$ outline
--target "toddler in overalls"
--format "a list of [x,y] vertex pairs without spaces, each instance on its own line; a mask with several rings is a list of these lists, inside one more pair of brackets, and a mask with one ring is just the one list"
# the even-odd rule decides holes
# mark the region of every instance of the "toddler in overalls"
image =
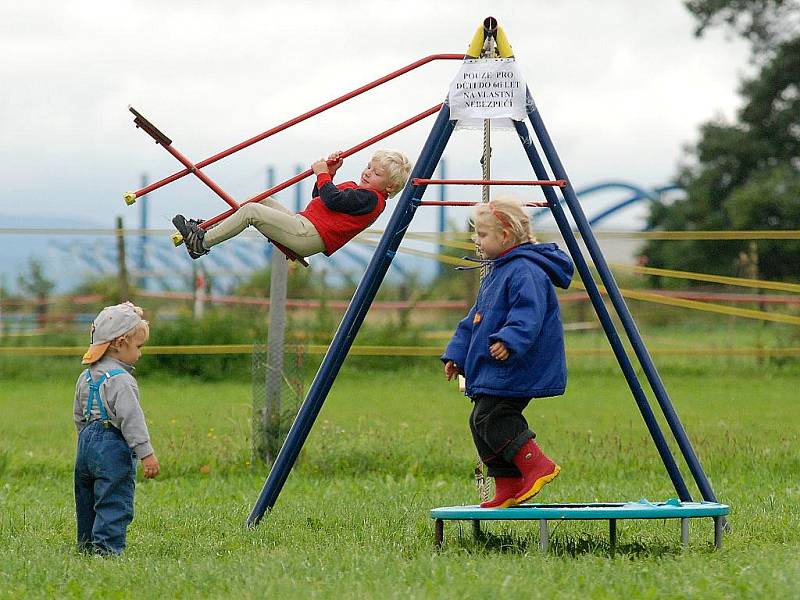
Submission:
[[149,326],[141,308],[128,302],[103,308],[92,324],[91,343],[81,363],[90,365],[77,379],[74,406],[74,419],[78,433],[78,440],[74,475],[78,546],[80,550],[104,555],[122,553],[126,544],[126,531],[134,516],[134,494],[137,457],[141,461],[146,479],[156,477],[161,468],[153,450],[139,398],[137,383],[133,375],[134,363],[141,357],[141,348],[149,337]]

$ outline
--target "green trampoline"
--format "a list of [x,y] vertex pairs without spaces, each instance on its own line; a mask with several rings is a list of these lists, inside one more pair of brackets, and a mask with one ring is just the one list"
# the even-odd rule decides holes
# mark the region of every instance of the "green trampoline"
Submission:
[[617,520],[634,519],[681,519],[681,540],[684,545],[688,543],[689,535],[689,518],[712,518],[714,522],[714,543],[717,548],[722,547],[722,535],[725,523],[724,518],[731,512],[728,505],[712,502],[683,502],[675,498],[662,502],[650,502],[644,499],[637,502],[603,503],[531,504],[523,504],[508,508],[483,509],[476,505],[442,507],[431,510],[431,518],[435,520],[435,544],[441,546],[444,536],[444,520],[461,520],[472,521],[475,534],[480,533],[480,521],[497,520],[538,520],[540,527],[540,548],[545,551],[548,546],[548,533],[547,520],[609,520],[610,541],[612,548],[616,544]]

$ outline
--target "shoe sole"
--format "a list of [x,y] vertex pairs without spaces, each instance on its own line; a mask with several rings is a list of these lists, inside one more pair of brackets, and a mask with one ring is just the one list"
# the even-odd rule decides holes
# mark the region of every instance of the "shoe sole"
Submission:
[[189,227],[187,226],[185,218],[181,218],[177,215],[172,219],[172,223],[176,228],[182,236],[186,237],[189,231]]
[[515,505],[517,500],[513,497],[509,498],[500,504],[495,506],[485,506],[481,505],[480,508],[507,508]]
[[554,480],[559,474],[561,469],[560,466],[556,465],[553,472],[536,480],[531,488],[526,492],[514,499],[514,506],[524,502],[538,494],[544,486]]

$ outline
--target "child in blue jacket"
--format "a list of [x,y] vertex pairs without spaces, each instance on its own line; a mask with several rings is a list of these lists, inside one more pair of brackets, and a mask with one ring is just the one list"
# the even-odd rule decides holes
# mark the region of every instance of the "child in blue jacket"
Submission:
[[445,377],[449,380],[461,373],[466,379],[466,394],[474,404],[470,419],[471,432],[480,457],[488,469],[488,475],[494,477],[496,493],[493,499],[480,505],[484,508],[503,508],[521,503],[532,497],[557,476],[561,469],[538,446],[522,412],[532,398],[563,395],[566,384],[566,363],[560,310],[554,286],[568,288],[573,272],[573,264],[569,257],[554,244],[539,244],[531,237],[529,221],[520,201],[497,199],[476,207],[474,216],[475,240],[489,270],[482,280],[475,304],[458,326],[442,357]]

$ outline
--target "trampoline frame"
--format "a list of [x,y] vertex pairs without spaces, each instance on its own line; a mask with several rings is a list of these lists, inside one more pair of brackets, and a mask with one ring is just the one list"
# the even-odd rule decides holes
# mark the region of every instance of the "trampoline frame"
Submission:
[[542,551],[547,551],[549,544],[548,520],[609,520],[610,548],[615,549],[617,540],[617,521],[636,519],[681,519],[681,542],[685,547],[689,542],[689,520],[693,518],[712,518],[714,523],[714,546],[719,550],[722,546],[725,518],[730,512],[730,506],[714,502],[682,502],[674,497],[666,501],[653,503],[643,499],[637,502],[598,503],[534,504],[522,504],[508,508],[481,508],[476,505],[442,507],[431,510],[431,518],[435,520],[434,543],[437,548],[441,548],[444,541],[444,520],[472,521],[473,533],[476,538],[481,535],[480,522],[494,520],[539,520],[539,546]]

